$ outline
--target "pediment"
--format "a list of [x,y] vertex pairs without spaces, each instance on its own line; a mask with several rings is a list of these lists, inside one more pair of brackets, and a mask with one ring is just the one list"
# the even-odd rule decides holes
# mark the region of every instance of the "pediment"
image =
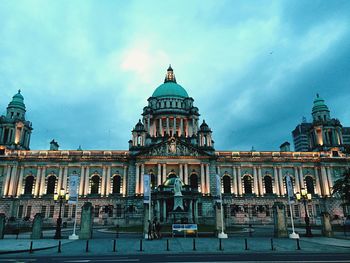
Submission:
[[167,140],[149,147],[150,148],[143,150],[145,151],[141,151],[138,155],[157,156],[206,156],[210,155],[210,154],[192,145],[185,142],[178,138],[172,137]]

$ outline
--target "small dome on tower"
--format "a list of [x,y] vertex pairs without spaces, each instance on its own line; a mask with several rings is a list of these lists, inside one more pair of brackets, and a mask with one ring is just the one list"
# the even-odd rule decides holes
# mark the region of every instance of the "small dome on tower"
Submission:
[[136,132],[142,131],[140,132],[145,131],[145,128],[143,123],[142,123],[140,119],[139,120],[134,129],[134,131],[138,131]]
[[11,102],[9,103],[8,108],[19,108],[23,110],[25,110],[24,98],[21,93],[21,90],[18,90],[18,93],[14,95]]
[[204,119],[203,122],[200,126],[200,131],[207,132],[211,132],[211,130],[205,121]]
[[326,104],[325,103],[324,99],[320,98],[319,94],[317,94],[315,99],[313,103],[314,103],[312,110],[312,114],[323,111],[325,111],[329,112],[329,110]]

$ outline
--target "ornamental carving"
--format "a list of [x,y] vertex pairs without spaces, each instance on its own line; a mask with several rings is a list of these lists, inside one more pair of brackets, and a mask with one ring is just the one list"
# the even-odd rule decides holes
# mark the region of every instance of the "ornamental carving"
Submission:
[[179,141],[174,138],[172,138],[166,142],[156,146],[149,150],[148,155],[155,156],[199,156],[199,152],[194,149],[187,146],[183,144]]

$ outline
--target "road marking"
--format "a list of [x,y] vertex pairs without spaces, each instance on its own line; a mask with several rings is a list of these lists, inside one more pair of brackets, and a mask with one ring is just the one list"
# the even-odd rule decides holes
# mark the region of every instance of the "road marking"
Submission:
[[0,259],[0,262],[14,262],[19,263],[32,262],[37,261],[37,259]]
[[85,263],[93,261],[94,262],[137,262],[141,260],[139,259],[131,259],[125,258],[123,259],[103,259],[105,260],[99,259],[95,259],[79,260],[67,260],[63,262],[72,263]]

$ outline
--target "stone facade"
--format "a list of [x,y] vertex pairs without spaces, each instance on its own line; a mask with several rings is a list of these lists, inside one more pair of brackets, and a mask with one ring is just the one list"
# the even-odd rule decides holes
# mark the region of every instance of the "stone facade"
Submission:
[[[339,147],[321,151],[307,152],[279,151],[215,151],[211,128],[204,122],[199,126],[199,110],[193,105],[194,101],[181,86],[177,84],[173,70],[169,67],[164,84],[160,85],[148,100],[148,104],[143,111],[143,119],[138,122],[132,132],[132,138],[129,142],[129,151],[105,150],[59,150],[57,142],[47,150],[32,150],[2,144],[0,158],[0,213],[5,213],[7,217],[24,218],[32,219],[36,213],[42,213],[45,224],[54,224],[60,207],[53,201],[53,194],[63,188],[68,192],[70,174],[78,174],[80,179],[79,188],[79,202],[77,206],[65,204],[62,209],[63,223],[72,224],[76,208],[79,219],[83,204],[90,201],[95,224],[142,225],[144,218],[143,189],[143,174],[150,174],[152,179],[152,202],[153,214],[164,223],[172,223],[171,213],[173,204],[171,189],[167,184],[171,178],[178,177],[182,180],[184,186],[183,199],[188,216],[187,220],[191,222],[215,225],[215,175],[220,174],[223,199],[224,221],[226,226],[237,224],[265,224],[274,222],[272,207],[275,202],[287,203],[285,181],[286,174],[291,176],[295,193],[305,188],[312,194],[313,200],[308,205],[311,222],[320,224],[321,212],[326,211],[330,213],[332,219],[343,218],[343,212],[340,200],[331,197],[333,183],[349,165],[350,158]],[[294,204],[293,211],[296,224],[302,223],[305,212],[302,204]]]

